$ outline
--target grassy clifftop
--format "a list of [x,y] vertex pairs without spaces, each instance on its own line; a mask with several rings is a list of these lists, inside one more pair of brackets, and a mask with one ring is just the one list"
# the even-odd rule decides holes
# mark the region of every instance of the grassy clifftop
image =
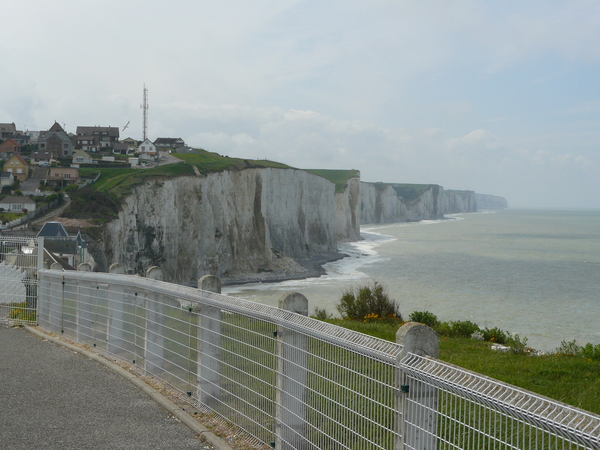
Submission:
[[334,183],[336,187],[334,192],[339,193],[344,191],[347,185],[347,181],[352,178],[360,178],[360,171],[352,169],[350,170],[339,170],[317,169],[306,169],[306,171],[315,175],[320,176]]
[[196,166],[201,173],[220,172],[226,170],[242,170],[248,168],[291,168],[290,166],[277,162],[266,160],[253,160],[223,156],[217,153],[204,150],[198,150],[198,153],[173,153],[174,156],[184,161],[188,164]]

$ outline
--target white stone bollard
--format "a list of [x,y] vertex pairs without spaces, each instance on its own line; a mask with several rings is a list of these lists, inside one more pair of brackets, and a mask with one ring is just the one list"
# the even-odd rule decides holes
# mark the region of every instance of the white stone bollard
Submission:
[[[308,340],[306,335],[280,326],[277,331],[277,345],[278,367],[276,378],[277,387],[276,400],[276,434],[275,449],[280,450],[305,449],[309,447],[306,438],[306,416],[307,346]],[[308,316],[308,300],[303,294],[292,292],[282,296],[279,301],[279,308],[299,314]]]
[[402,369],[401,360],[410,353],[422,356],[437,358],[439,353],[437,332],[422,323],[409,322],[400,327],[396,335],[397,343],[403,345],[403,350],[398,358],[397,381],[398,394],[396,398],[396,431],[398,435],[395,444],[396,449],[410,448],[417,450],[428,450],[437,448],[437,420],[438,388],[408,377]]

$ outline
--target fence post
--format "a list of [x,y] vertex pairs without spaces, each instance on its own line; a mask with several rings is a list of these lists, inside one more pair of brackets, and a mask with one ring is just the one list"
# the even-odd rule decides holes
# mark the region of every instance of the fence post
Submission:
[[[165,325],[165,306],[166,300],[164,296],[152,290],[146,290],[143,294],[145,298],[146,319],[145,324],[145,350],[144,354],[145,366],[145,370],[149,373],[156,375],[163,372],[165,363],[164,352],[165,336],[167,331]],[[147,269],[146,274],[146,278],[162,281],[164,277],[161,268],[154,266]]]
[[124,338],[126,323],[124,319],[126,288],[122,285],[110,283],[109,285],[108,306],[107,330],[108,352],[115,355],[122,355],[125,349]]
[[[279,326],[277,332],[277,346],[276,401],[276,410],[275,449],[280,450],[300,450],[308,448],[306,437],[306,392],[307,370],[307,335]],[[294,292],[282,295],[279,301],[279,308],[299,314],[308,316],[308,300],[304,295]]]
[[[209,406],[214,404],[219,395],[220,389],[221,331],[221,322],[222,318],[221,309],[214,307],[201,304],[199,314],[199,322],[197,332],[198,343],[197,380],[199,393],[198,398],[201,403]],[[219,278],[212,275],[205,275],[198,280],[198,288],[203,291],[212,292],[219,294],[221,293],[221,282]]]
[[114,263],[110,265],[109,269],[109,273],[114,274],[126,274],[124,267],[120,264],[118,263]]
[[402,369],[401,360],[410,353],[422,356],[438,357],[439,352],[437,335],[434,330],[423,324],[411,322],[400,327],[396,335],[397,343],[403,345],[403,349],[398,358],[397,375],[396,418],[395,422],[396,440],[394,449],[398,450],[406,448],[417,450],[432,450],[437,448],[437,419],[438,389],[431,385],[407,376]]

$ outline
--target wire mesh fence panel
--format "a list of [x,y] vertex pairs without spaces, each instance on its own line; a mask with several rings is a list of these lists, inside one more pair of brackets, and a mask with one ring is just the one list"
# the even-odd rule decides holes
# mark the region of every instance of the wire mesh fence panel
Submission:
[[199,408],[205,416],[245,441],[247,448],[288,450],[297,449],[445,449],[600,449],[600,417],[440,361],[410,353],[400,359],[403,346],[357,333],[284,310],[164,282],[123,275],[41,270],[39,321],[43,327],[117,358],[156,380]]
[[43,250],[43,239],[8,236],[2,235],[0,239],[0,322],[15,324],[35,324],[37,320],[37,273],[41,259],[37,253],[44,253],[37,248],[41,242]]
[[[550,450],[556,449],[575,450],[600,448],[600,417],[596,415],[440,361],[409,354],[401,363],[409,386],[417,386],[416,392],[412,392],[405,398],[405,439],[409,444],[406,448],[416,448],[417,444],[428,441],[428,448],[447,449],[531,449]],[[424,429],[425,416],[435,415],[435,428]],[[432,389],[435,389],[435,409],[431,408]],[[427,395],[419,395],[418,389],[429,391]],[[419,441],[412,438],[420,435]]]
[[380,360],[334,344],[311,338],[309,344],[307,387],[308,391],[306,400],[307,422],[306,438],[314,449],[393,449],[395,441],[395,421],[397,414],[395,407],[396,390],[395,386],[396,374],[395,364],[391,361]]

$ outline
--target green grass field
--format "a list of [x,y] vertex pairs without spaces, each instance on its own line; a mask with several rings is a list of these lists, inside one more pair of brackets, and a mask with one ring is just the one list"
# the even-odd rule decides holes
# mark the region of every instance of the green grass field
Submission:
[[338,170],[316,169],[306,169],[307,172],[320,176],[332,182],[336,185],[335,192],[337,193],[344,192],[347,185],[348,180],[352,178],[360,178],[360,171],[352,169],[350,170]]
[[199,153],[173,153],[174,156],[184,161],[188,164],[196,166],[201,173],[219,172],[230,169],[239,170],[247,168],[265,168],[269,167],[276,168],[292,168],[282,163],[266,160],[253,160],[229,157],[220,155],[216,153],[198,149]]
[[[581,356],[566,356],[556,353],[537,356],[522,354],[505,353],[492,350],[489,343],[466,338],[440,337],[439,344],[440,352],[439,359],[493,378],[577,407],[600,415],[600,361],[587,359]],[[395,341],[398,325],[370,322],[330,319],[328,322],[389,341]]]

